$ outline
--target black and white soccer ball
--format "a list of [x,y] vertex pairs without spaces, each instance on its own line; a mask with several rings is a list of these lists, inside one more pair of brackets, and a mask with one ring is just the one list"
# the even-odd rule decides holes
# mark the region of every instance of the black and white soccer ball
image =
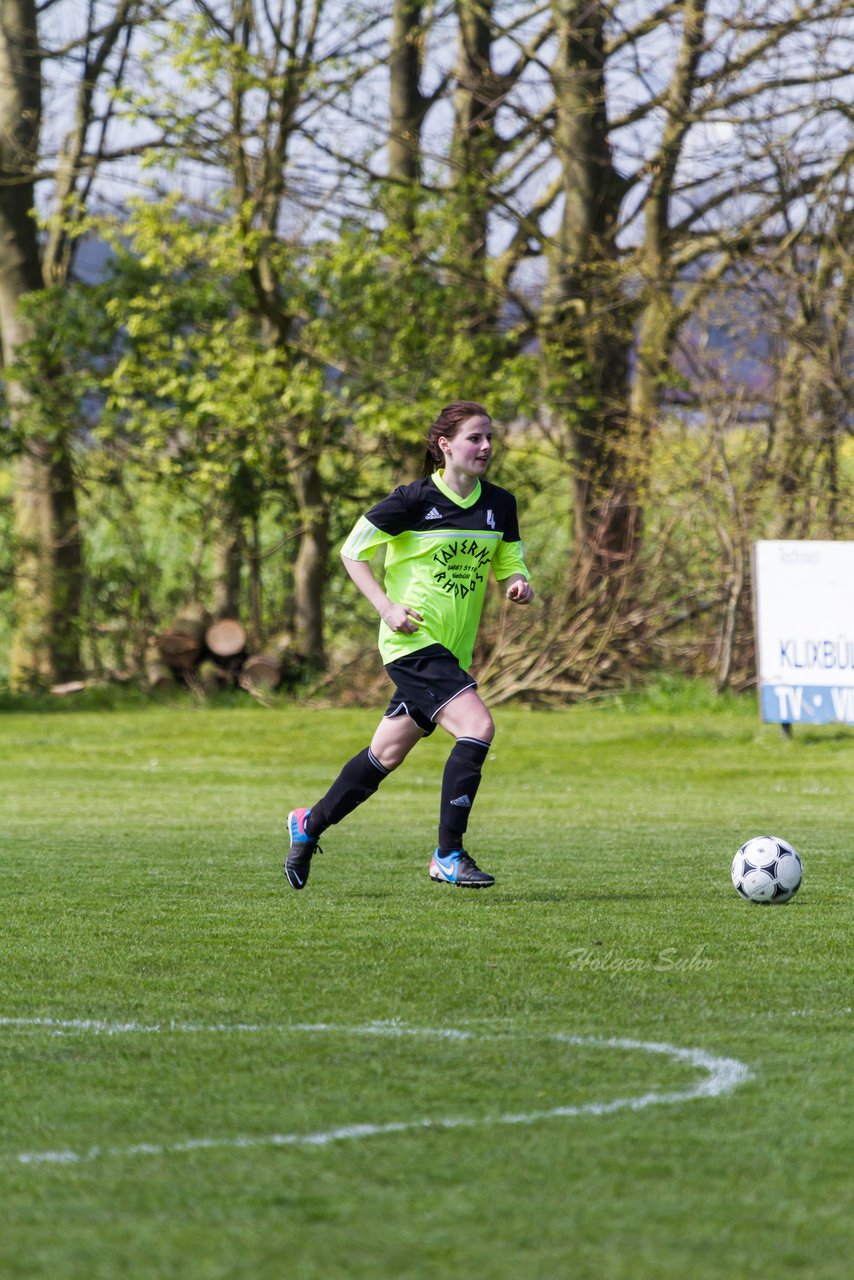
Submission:
[[800,857],[792,845],[785,840],[775,836],[758,836],[746,841],[734,856],[731,871],[732,882],[739,894],[748,901],[763,905],[782,904],[789,901],[800,887],[803,871]]

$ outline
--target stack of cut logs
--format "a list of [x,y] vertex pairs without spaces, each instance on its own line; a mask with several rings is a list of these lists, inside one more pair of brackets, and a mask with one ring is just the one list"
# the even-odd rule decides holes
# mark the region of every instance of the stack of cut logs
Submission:
[[285,680],[292,679],[298,673],[299,659],[292,649],[292,637],[285,632],[274,638],[261,654],[248,654],[246,631],[237,620],[226,618],[214,620],[201,605],[188,605],[176,616],[169,628],[154,637],[148,647],[145,665],[148,684],[153,688],[161,688],[178,680],[209,693],[236,684],[253,694],[274,690]]

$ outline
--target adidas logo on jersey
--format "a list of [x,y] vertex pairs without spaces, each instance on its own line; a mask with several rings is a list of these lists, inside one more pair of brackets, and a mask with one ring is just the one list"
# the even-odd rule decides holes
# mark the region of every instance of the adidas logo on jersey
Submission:
[[472,802],[468,796],[465,794],[451,801],[451,805],[461,807],[471,807]]
[[434,505],[424,518],[427,520],[436,520],[442,518],[441,514]]

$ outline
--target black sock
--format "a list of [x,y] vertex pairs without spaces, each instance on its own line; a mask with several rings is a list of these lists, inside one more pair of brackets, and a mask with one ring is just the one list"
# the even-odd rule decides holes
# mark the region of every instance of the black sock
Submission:
[[313,839],[317,839],[327,827],[339,822],[374,793],[390,771],[384,768],[368,747],[346,763],[325,796],[312,807],[306,822],[306,833]]
[[490,750],[490,743],[471,737],[459,737],[456,742],[447,761],[443,775],[438,848],[442,854],[460,849],[470,813],[480,783],[482,767]]

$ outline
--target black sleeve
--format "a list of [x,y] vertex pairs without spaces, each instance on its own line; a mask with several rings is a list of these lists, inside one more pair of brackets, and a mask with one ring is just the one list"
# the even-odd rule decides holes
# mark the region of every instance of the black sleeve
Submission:
[[508,542],[516,542],[521,541],[518,520],[516,499],[511,493],[506,493],[507,504],[507,508],[503,533],[503,539]]
[[365,518],[376,528],[390,535],[395,536],[411,528],[412,524],[410,496],[408,490],[410,486],[399,486],[390,494],[381,500],[365,513]]

